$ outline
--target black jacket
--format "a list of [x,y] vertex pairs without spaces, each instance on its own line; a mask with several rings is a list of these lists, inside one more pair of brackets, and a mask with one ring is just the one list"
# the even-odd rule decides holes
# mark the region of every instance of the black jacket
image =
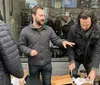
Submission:
[[92,25],[94,26],[90,29],[85,33],[84,33],[78,24],[76,24],[72,26],[69,32],[68,37],[68,41],[70,41],[76,43],[74,47],[73,48],[69,47],[68,50],[68,56],[69,56],[71,61],[74,60],[80,63],[86,64],[87,65],[91,65],[89,66],[97,68],[99,66],[100,58],[100,26],[96,25]]
[[23,77],[23,70],[19,56],[17,47],[15,43],[14,44],[14,40],[13,40],[8,28],[6,24],[2,21],[0,21],[0,85],[11,85],[10,76],[10,74],[16,77],[21,78]]
[[[45,65],[51,62],[51,57],[50,46],[49,48],[50,42],[49,44],[50,40],[55,44],[58,45],[62,45],[62,41],[64,40],[59,39],[51,27],[44,25],[39,32],[37,29],[38,28],[35,28],[32,24],[24,28],[23,29],[20,35],[19,42],[19,47],[22,52],[27,55],[29,59],[28,58],[28,63],[34,65]],[[33,49],[37,51],[38,53],[38,55],[32,57],[31,55],[30,57],[30,54]]]

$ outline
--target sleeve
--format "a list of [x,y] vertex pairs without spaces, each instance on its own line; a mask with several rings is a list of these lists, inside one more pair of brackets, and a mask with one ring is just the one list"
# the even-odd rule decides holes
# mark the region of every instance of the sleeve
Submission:
[[12,75],[18,78],[22,78],[24,74],[22,64],[21,66],[21,61],[18,53],[18,49],[17,46],[12,38],[12,37],[9,31],[7,26],[2,27],[5,29],[1,32],[0,33],[0,49],[1,53],[0,54],[2,58],[3,62],[3,64],[6,70]]
[[100,59],[100,32],[99,34],[99,38],[97,42],[96,44],[95,42],[95,48],[94,46],[92,57],[91,55],[92,59],[92,63],[91,61],[90,65],[93,69],[94,68],[98,68],[99,67]]
[[[68,46],[67,50],[67,54],[71,63],[72,62],[74,61],[74,46],[72,47]],[[67,40],[70,42],[74,42],[75,44],[74,38],[74,34],[73,27],[71,27],[68,34]]]
[[25,54],[30,56],[30,54],[32,50],[32,49],[27,46],[28,41],[27,43],[27,37],[25,31],[26,30],[22,30],[21,34],[20,32],[19,43],[19,48],[21,51],[22,52]]

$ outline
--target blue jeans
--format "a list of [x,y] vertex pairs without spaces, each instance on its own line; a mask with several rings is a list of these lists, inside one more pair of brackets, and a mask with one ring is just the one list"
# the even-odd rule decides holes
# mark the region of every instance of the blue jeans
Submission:
[[[33,78],[35,77],[36,78],[39,80],[40,80],[40,75],[41,73],[43,84],[44,85],[51,85],[51,81],[52,71],[52,67],[51,63],[48,64],[43,66],[31,65],[29,63],[29,72],[30,76],[33,75],[34,75]],[[34,85],[34,84],[33,83],[33,85]]]

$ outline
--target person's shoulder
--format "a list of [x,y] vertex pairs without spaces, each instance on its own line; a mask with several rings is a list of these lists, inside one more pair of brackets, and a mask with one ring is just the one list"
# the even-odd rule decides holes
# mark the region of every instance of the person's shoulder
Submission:
[[73,24],[70,29],[72,30],[76,30],[78,28],[78,24],[76,23],[77,24]]
[[9,28],[5,22],[0,20],[0,31],[8,30]]
[[100,25],[99,24],[95,24],[95,29],[99,30],[100,32]]
[[100,25],[99,24],[96,24],[93,26],[94,30],[93,28],[94,31],[99,33],[100,35]]
[[23,31],[27,31],[30,27],[30,25],[26,26],[21,30]]
[[96,24],[97,28],[100,29],[100,25],[98,24]]
[[44,25],[44,28],[47,30],[52,30],[52,27],[48,26],[49,25]]
[[46,25],[43,26],[46,28],[52,28],[50,26]]
[[5,22],[1,20],[0,21],[0,26],[7,26]]

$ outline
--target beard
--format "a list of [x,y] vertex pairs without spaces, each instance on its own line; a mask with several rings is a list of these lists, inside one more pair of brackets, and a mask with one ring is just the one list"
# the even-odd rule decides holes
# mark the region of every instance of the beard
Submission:
[[35,22],[40,26],[44,25],[44,20],[43,19],[39,21],[40,20],[36,19]]

